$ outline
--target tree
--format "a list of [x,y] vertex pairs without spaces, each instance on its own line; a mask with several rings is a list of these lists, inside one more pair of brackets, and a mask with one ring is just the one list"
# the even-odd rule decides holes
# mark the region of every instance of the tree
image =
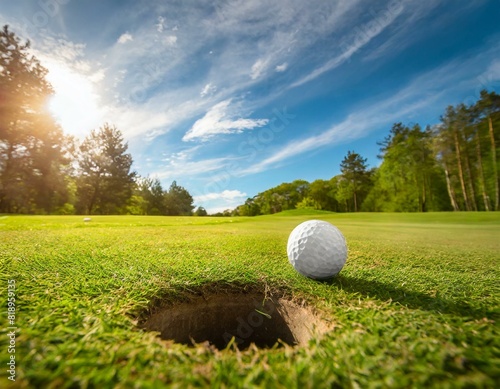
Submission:
[[447,111],[447,117],[450,129],[452,133],[457,165],[459,178],[464,202],[466,210],[470,211],[471,209],[468,192],[466,186],[461,147],[461,143],[463,143],[462,137],[460,132],[461,128],[457,122],[457,113],[455,109],[450,106]]
[[208,214],[204,207],[200,206],[199,205],[195,212],[195,215],[198,216],[207,216]]
[[357,212],[363,200],[362,196],[366,194],[366,185],[369,181],[366,161],[367,159],[352,151],[348,151],[347,155],[344,158],[340,165],[342,174],[343,182],[342,187],[343,191],[339,198],[345,201],[349,196],[353,201],[353,208],[354,212]]
[[477,169],[477,178],[479,190],[480,190],[484,208],[486,211],[490,211],[489,197],[487,193],[487,189],[483,165],[482,146],[482,139],[480,128],[479,111],[477,105],[469,108],[469,113],[471,117],[472,125],[474,136],[473,143],[475,143],[475,154]]
[[144,214],[151,215],[166,215],[165,192],[158,178],[153,179],[149,177],[136,177],[136,195],[140,195],[144,200]]
[[165,193],[165,199],[166,215],[180,215],[187,216],[191,215],[194,208],[193,202],[193,198],[187,190],[181,186],[177,185],[176,181],[173,181],[167,193]]
[[68,152],[71,147],[70,139],[64,137],[63,132],[46,110],[46,104],[53,92],[51,85],[46,80],[47,71],[36,58],[29,53],[30,42],[23,43],[6,25],[0,32],[0,212],[34,213],[39,212],[50,213],[67,201],[68,196],[64,174],[69,164]]
[[297,209],[321,209],[321,207],[319,203],[312,198],[310,197],[304,197],[296,206]]
[[442,193],[446,193],[444,183],[444,174],[437,164],[433,149],[433,133],[430,128],[422,129],[417,123],[411,127],[406,126],[401,123],[395,123],[391,129],[389,134],[383,141],[378,143],[381,147],[379,157],[383,160],[373,177],[373,187],[368,197],[364,209],[374,211],[411,212],[422,212],[446,209]]
[[471,211],[497,209],[499,192],[498,169],[498,162],[496,146],[498,135],[494,132],[500,117],[500,96],[482,90],[480,100],[471,106],[460,104],[454,107],[449,106],[435,130],[435,143],[438,159],[445,172],[447,189],[453,209]]
[[336,184],[331,181],[319,179],[314,181],[310,184],[309,191],[309,197],[315,201],[319,209],[330,211],[338,211],[338,202],[335,197],[336,191]]
[[260,214],[261,212],[260,207],[256,200],[257,196],[253,198],[247,198],[247,199],[244,204],[238,207],[237,206],[238,214],[241,216],[256,216]]
[[452,208],[456,211],[460,210],[462,208],[460,199],[459,199],[457,194],[459,190],[457,184],[459,179],[461,186],[460,188],[463,194],[464,184],[463,175],[455,174],[455,170],[457,165],[456,148],[455,136],[454,136],[452,128],[455,112],[454,108],[450,106],[447,108],[446,112],[441,118],[441,124],[435,127],[434,134],[434,144],[438,160],[444,169],[447,187],[447,190]]
[[[137,212],[140,205],[140,214],[149,215],[168,215],[172,216],[185,215],[192,215],[194,207],[192,197],[186,189],[180,186],[174,181],[171,185],[168,191],[163,189],[161,182],[157,178],[143,177],[137,176],[135,179],[135,188],[128,208],[129,212]],[[198,216],[207,216],[207,211],[202,207],[198,207],[195,213]]]
[[423,212],[431,210],[438,210],[436,194],[443,189],[439,186],[442,182],[442,173],[438,168],[432,146],[432,132],[430,126],[423,130],[417,123],[409,131],[405,143],[405,147],[407,151],[407,158],[405,161],[407,164],[407,168],[412,176],[409,185],[414,187],[417,193],[418,203],[418,211]]
[[130,198],[127,203],[126,210],[126,214],[131,215],[147,215],[146,208],[147,210],[147,202],[143,197],[139,195],[133,194]]
[[498,119],[500,115],[500,96],[494,92],[489,93],[485,90],[480,91],[480,99],[476,104],[476,109],[478,112],[478,116],[483,122],[487,122],[488,134],[490,145],[491,174],[494,188],[494,210],[499,210],[500,202],[500,195],[498,171],[498,163],[496,146],[497,142],[495,138],[494,123],[494,119]]
[[309,189],[309,183],[304,180],[296,180],[290,183],[284,183],[260,193],[252,199],[255,202],[260,214],[272,214],[286,210],[295,209],[297,204],[305,197],[308,195]]
[[98,213],[103,214],[124,213],[126,205],[132,194],[135,172],[130,171],[133,162],[132,157],[127,151],[129,145],[124,142],[121,132],[113,126],[106,124],[98,130],[92,130],[80,146],[78,164],[78,178],[77,182],[79,203],[78,210],[88,214]]

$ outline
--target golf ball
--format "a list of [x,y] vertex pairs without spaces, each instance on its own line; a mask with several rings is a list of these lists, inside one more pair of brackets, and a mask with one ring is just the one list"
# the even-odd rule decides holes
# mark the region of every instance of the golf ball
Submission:
[[345,239],[343,235],[338,228],[327,222],[318,220],[311,220],[299,224],[291,233],[288,240],[287,249],[288,258],[293,267],[301,274],[313,279],[328,279],[339,273],[346,261],[347,257],[347,247]]

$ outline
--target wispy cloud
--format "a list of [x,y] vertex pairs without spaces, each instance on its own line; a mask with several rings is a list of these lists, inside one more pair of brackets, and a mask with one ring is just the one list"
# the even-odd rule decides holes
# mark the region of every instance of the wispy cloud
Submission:
[[133,41],[133,36],[127,32],[127,33],[122,34],[118,39],[117,42],[121,44],[125,44],[127,42]]
[[37,41],[38,54],[43,53],[47,54],[49,53],[53,53],[57,54],[57,58],[62,61],[75,65],[75,64],[81,69],[88,69],[89,64],[83,60],[85,53],[86,44],[82,43],[76,43],[60,37],[56,37],[48,35],[43,35],[41,40]]
[[267,61],[262,59],[258,59],[252,66],[250,76],[252,80],[254,80],[260,77],[261,75],[265,70],[267,65]]
[[[395,24],[391,30],[390,35],[380,44],[365,55],[363,60],[370,61],[385,57],[391,57],[398,53],[417,41],[422,39],[426,33],[432,36],[438,31],[443,29],[443,25],[453,23],[458,14],[471,12],[473,8],[484,5],[484,0],[471,1],[463,4],[459,7],[450,8],[446,13],[436,13],[434,17],[428,17],[439,7],[447,1],[443,0],[436,0],[429,2],[406,0],[400,0],[400,4],[406,9],[411,11],[405,12],[404,19],[400,18],[401,22]],[[425,19],[425,27],[424,31],[415,27]]]
[[288,67],[288,63],[286,62],[285,62],[281,64],[276,66],[275,69],[276,72],[282,72],[286,71]]
[[500,60],[494,60],[486,70],[479,78],[479,80],[484,86],[486,88],[494,86],[498,87],[495,89],[499,89],[500,73]]
[[341,53],[330,59],[324,64],[298,80],[294,82],[289,86],[292,88],[297,87],[313,80],[323,74],[336,68],[344,63],[352,57],[357,52],[385,30],[389,26],[402,14],[404,7],[400,3],[399,6],[391,9],[380,15],[379,15],[360,27],[356,27],[353,34],[349,37],[345,39],[341,46]]
[[235,118],[230,109],[231,99],[220,102],[212,107],[205,115],[204,117],[196,121],[189,131],[184,135],[183,140],[186,141],[198,140],[205,141],[216,135],[223,134],[239,133],[245,130],[249,130],[266,125],[268,123],[268,119]]
[[162,33],[165,27],[165,18],[161,16],[159,16],[157,20],[156,28],[159,33]]
[[170,180],[182,178],[186,179],[204,175],[223,169],[228,162],[229,158],[213,158],[196,160],[192,160],[192,155],[185,155],[174,153],[155,169],[150,175],[163,180]]
[[203,88],[201,92],[200,93],[200,97],[204,97],[215,93],[217,89],[217,87],[211,83],[207,83]]
[[167,45],[168,46],[174,46],[176,44],[178,37],[174,35],[169,35],[163,38],[163,43]]
[[[189,119],[200,112],[203,108],[196,99],[192,100],[189,99],[183,100],[179,103],[175,102],[175,97],[171,93],[167,93],[157,100],[151,101],[147,106],[133,105],[108,104],[104,107],[106,111],[105,120],[115,123],[122,131],[127,139],[140,138],[147,141],[151,141],[161,135],[168,133],[180,123]],[[165,102],[169,103],[172,100],[172,107],[165,109]]]

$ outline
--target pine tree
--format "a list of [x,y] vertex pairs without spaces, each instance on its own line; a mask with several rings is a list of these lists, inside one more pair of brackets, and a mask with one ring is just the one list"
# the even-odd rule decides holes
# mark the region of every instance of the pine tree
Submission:
[[498,171],[498,165],[499,163],[497,153],[497,146],[498,128],[496,134],[495,131],[494,120],[497,119],[497,126],[500,115],[500,96],[494,92],[489,93],[485,89],[480,93],[481,99],[476,103],[476,107],[480,119],[487,123],[489,143],[490,161],[492,181],[494,189],[493,202],[494,210],[500,210],[500,187]]
[[348,151],[347,155],[344,158],[340,165],[342,175],[346,182],[345,189],[348,194],[353,200],[353,208],[354,212],[357,212],[362,202],[362,198],[361,194],[366,191],[365,187],[369,180],[367,168],[367,159],[352,151]]
[[131,172],[132,156],[127,152],[128,144],[124,142],[121,132],[113,126],[106,124],[97,131],[93,130],[80,146],[78,176],[77,180],[79,201],[78,206],[78,211],[89,214],[98,213],[102,214],[123,213],[124,208],[132,194],[135,172]]
[[194,207],[193,202],[193,198],[187,190],[183,187],[178,185],[176,181],[173,181],[168,191],[165,195],[166,215],[179,215],[188,216],[192,214]]

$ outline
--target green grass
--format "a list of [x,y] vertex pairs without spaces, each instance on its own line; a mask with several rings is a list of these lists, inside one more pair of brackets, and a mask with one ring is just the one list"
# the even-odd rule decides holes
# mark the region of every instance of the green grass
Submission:
[[[63,216],[0,216],[1,289],[6,300],[7,279],[15,279],[17,290],[16,386],[21,387],[119,387],[156,388],[166,386],[183,388],[188,386],[309,388],[328,387],[495,387],[500,379],[500,338],[498,322],[500,302],[500,213],[372,214],[339,214],[297,211],[253,218],[93,217],[91,223],[83,223],[83,217]],[[315,306],[335,323],[335,329],[322,339],[312,341],[305,347],[238,352],[172,345],[167,347],[154,333],[145,333],[137,328],[136,323],[152,303],[161,299],[175,300],[185,292],[222,288],[229,285],[240,287],[265,285],[282,290]],[[340,227],[348,242],[350,258],[342,271],[332,282],[318,282],[302,277],[287,263],[286,246],[288,235],[298,223],[314,217],[326,220]],[[2,367],[7,361],[6,314],[2,314],[0,346]],[[8,387],[6,368],[0,370],[0,387]]]

